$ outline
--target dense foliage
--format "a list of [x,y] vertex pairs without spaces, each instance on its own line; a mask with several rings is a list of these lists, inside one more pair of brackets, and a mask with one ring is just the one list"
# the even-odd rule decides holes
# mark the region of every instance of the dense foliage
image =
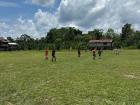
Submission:
[[101,29],[95,29],[92,31],[90,31],[86,34],[82,34],[82,31],[78,29],[71,27],[63,27],[59,29],[57,29],[55,28],[50,30],[45,37],[41,37],[39,40],[38,38],[36,39],[33,38],[28,35],[24,34],[19,37],[15,39],[11,38],[12,37],[7,37],[8,40],[12,42],[17,42],[19,45],[19,49],[24,50],[31,50],[36,49],[41,50],[47,47],[47,48],[51,49],[54,47],[59,50],[60,49],[74,49],[79,48],[79,47],[83,49],[87,49],[88,48],[88,44],[89,40],[95,39],[99,40],[100,39],[113,39],[115,48],[116,47],[120,47],[135,48],[139,48],[140,50],[140,31],[136,31],[133,29],[131,24],[126,24],[122,27],[122,31],[119,35],[117,32],[116,34],[114,30],[110,28],[106,32]]

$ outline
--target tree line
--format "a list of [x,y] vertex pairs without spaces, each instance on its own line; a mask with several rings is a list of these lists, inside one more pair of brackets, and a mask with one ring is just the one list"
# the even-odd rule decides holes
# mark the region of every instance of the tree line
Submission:
[[71,49],[69,48],[75,49],[79,48],[84,49],[88,49],[88,44],[89,40],[93,40],[108,39],[113,39],[114,45],[116,47],[128,48],[135,49],[140,49],[140,31],[136,30],[133,29],[131,24],[126,23],[122,28],[122,29],[121,33],[117,33],[113,30],[115,29],[110,28],[105,32],[101,29],[95,29],[91,31],[90,30],[87,34],[83,34],[82,31],[73,27],[63,27],[58,29],[56,28],[51,29],[47,34],[45,37],[37,38],[36,39],[31,37],[30,35],[24,34],[19,37],[18,36],[15,40],[11,37],[7,37],[7,38],[10,42],[14,42],[18,43],[18,49],[21,50],[42,50],[46,48],[47,48],[51,49],[55,47],[57,50],[64,49]]

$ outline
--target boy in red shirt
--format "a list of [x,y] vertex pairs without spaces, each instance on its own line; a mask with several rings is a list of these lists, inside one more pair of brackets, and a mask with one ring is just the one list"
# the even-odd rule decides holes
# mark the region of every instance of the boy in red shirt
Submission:
[[45,59],[48,60],[48,49],[46,47],[45,52]]
[[96,56],[96,49],[95,47],[92,51],[93,55],[93,59],[95,60]]

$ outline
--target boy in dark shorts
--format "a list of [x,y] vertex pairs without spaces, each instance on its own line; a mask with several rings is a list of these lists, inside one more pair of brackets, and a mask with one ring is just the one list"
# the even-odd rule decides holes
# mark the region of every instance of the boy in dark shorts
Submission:
[[82,56],[81,55],[81,52],[79,47],[78,49],[78,57]]
[[93,60],[97,59],[96,58],[96,50],[95,47],[92,51],[93,56]]
[[55,61],[56,63],[56,59],[55,52],[56,52],[54,48],[52,51],[52,62],[54,62]]
[[102,50],[100,48],[98,51],[99,59],[101,59]]

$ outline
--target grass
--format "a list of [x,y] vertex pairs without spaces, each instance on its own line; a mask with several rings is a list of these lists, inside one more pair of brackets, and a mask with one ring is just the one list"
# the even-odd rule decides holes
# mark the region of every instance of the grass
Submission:
[[47,61],[44,60],[44,51],[30,51],[8,52],[0,52],[0,105],[140,105],[140,50],[122,50],[119,56],[114,55],[111,51],[105,51],[103,54],[103,58],[101,59],[92,60],[92,54],[89,52],[82,52],[82,57],[80,58],[77,57],[77,53],[74,51],[70,52],[64,51],[57,52],[57,62],[52,63],[50,59]]

